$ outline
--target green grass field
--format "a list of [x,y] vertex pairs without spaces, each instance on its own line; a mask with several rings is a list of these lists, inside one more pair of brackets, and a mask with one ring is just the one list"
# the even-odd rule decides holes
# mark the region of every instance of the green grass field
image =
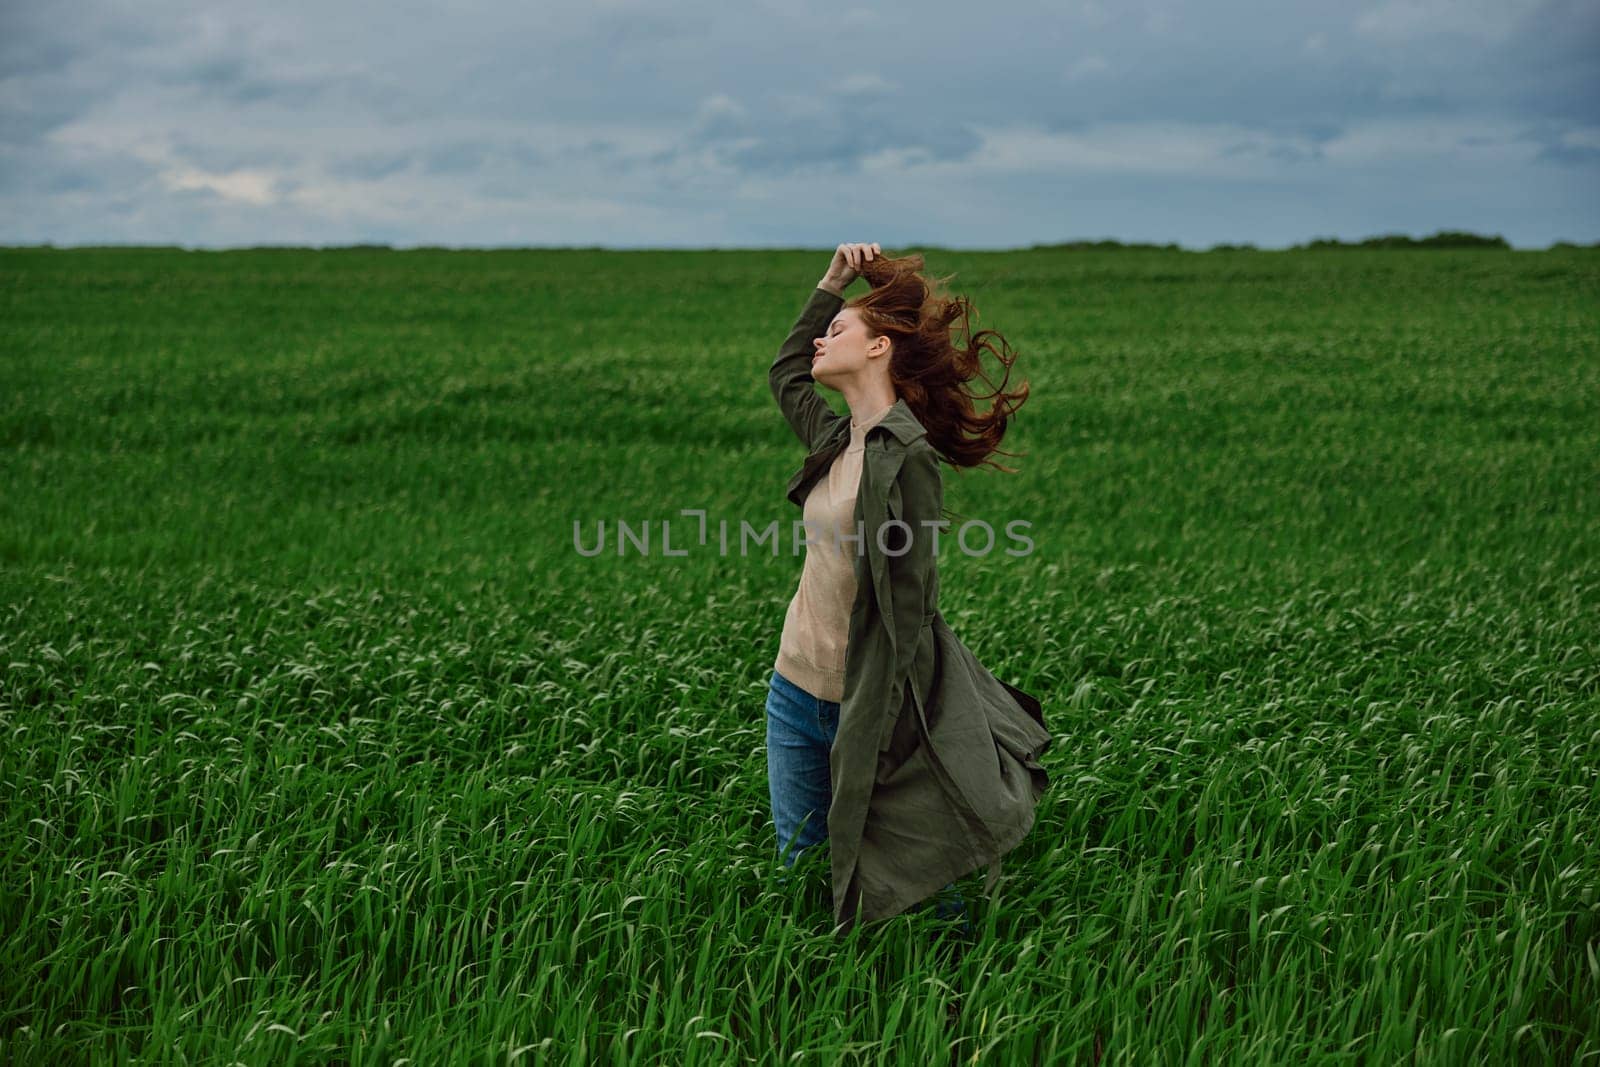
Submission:
[[1600,251],[926,252],[1016,349],[1033,393],[1006,439],[1020,471],[947,474],[946,505],[972,519],[1031,522],[1032,555],[939,553],[943,614],[989,669],[1044,699],[1053,785],[991,901],[964,881],[979,940],[960,953],[928,910],[832,937],[823,850],[780,880],[766,786],[764,693],[800,558],[690,548],[686,557],[578,555],[573,522],[673,522],[674,545],[691,544],[680,508],[755,525],[798,518],[782,490],[804,454],[769,395],[766,370],[829,252],[7,250],[0,253],[0,665],[4,952],[0,954],[0,1061],[328,1064],[1064,1063],[1600,1063]]

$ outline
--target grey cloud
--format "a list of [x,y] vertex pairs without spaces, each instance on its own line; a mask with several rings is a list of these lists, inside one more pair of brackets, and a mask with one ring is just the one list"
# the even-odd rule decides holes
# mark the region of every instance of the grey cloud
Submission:
[[518,180],[510,176],[498,176],[477,184],[475,188],[479,194],[492,200],[521,201],[529,197],[532,188],[526,180]]
[[[621,48],[641,46],[655,53],[664,42],[689,38],[710,30],[714,15],[712,11],[692,11],[686,6],[677,10],[653,10],[642,8],[620,12],[599,12],[594,23],[584,35],[591,42],[602,47]],[[568,49],[581,43],[576,41],[568,44]]]
[[[1540,148],[1535,157],[1537,161],[1550,163],[1562,167],[1579,167],[1600,163],[1600,147],[1594,144],[1570,143],[1567,135],[1575,130],[1573,124],[1555,121],[1530,124],[1519,133],[1520,138],[1540,144]],[[1600,132],[1592,128],[1588,131],[1592,136]]]
[[[86,50],[84,43],[55,35],[46,29],[46,23],[59,22],[59,13],[50,11],[43,5],[6,4],[0,19],[0,79],[24,78],[58,70],[66,66]],[[52,17],[40,19],[42,13]]]
[[1507,110],[1576,123],[1600,123],[1600,5],[1588,0],[1556,0],[1542,4],[1519,23],[1510,38],[1480,63],[1464,64],[1470,74],[1476,74],[1485,94]]
[[31,85],[20,91],[29,93],[26,97],[15,96],[0,109],[0,143],[24,145],[38,143],[50,132],[78,118],[88,111],[95,99],[94,94],[68,88],[58,93],[28,92],[37,86]]
[[16,145],[40,141],[53,131],[110,102],[139,79],[138,70],[145,56],[160,55],[159,45],[170,42],[171,25],[141,17],[141,12],[84,0],[68,14],[50,5],[11,3],[0,8],[0,140]]
[[195,89],[206,96],[244,105],[268,102],[289,106],[306,106],[315,102],[340,83],[340,79],[330,75],[309,75],[274,72],[247,55],[210,57],[193,65],[176,67],[163,71],[156,80],[159,84]]
[[225,173],[242,169],[279,168],[297,165],[303,158],[303,153],[278,147],[259,144],[240,144],[234,141],[225,142],[214,139],[202,139],[186,129],[171,139],[170,146],[175,156],[201,170],[213,173]]
[[[848,12],[819,34],[812,14],[771,4],[729,8],[691,0],[667,10],[642,0],[543,8],[484,0],[449,9],[285,0],[266,7],[233,0],[148,0],[137,7],[82,0],[68,17],[42,5],[6,4],[0,17],[0,196],[11,238],[52,233],[159,240],[337,239],[511,240],[517,216],[529,241],[567,225],[579,242],[677,233],[794,244],[816,232],[770,190],[799,190],[807,199],[848,190],[884,227],[930,243],[981,238],[937,217],[935,197],[917,205],[860,184],[861,162],[882,149],[951,164],[974,161],[985,130],[1020,123],[1094,138],[1102,123],[1221,124],[1239,132],[1221,151],[1279,195],[1272,220],[1237,210],[1243,178],[1212,186],[1176,174],[1138,186],[1149,196],[1212,212],[1222,239],[1269,241],[1248,227],[1294,226],[1293,240],[1347,220],[1386,219],[1397,201],[1468,227],[1472,212],[1512,220],[1526,232],[1600,225],[1592,197],[1600,103],[1600,3],[1550,0],[1529,11],[1497,41],[1418,24],[1388,43],[1359,32],[1360,10],[1239,0],[1167,8],[1158,20],[1142,4],[1067,8],[1041,0],[992,4],[976,19],[969,4],[932,0],[905,26]],[[1503,140],[1508,121],[1524,151],[1475,154],[1498,169],[1462,179],[1459,164],[1437,163],[1454,200],[1405,201],[1380,166],[1334,199],[1324,145],[1373,121],[1438,117]],[[80,148],[98,133],[215,176],[248,169],[277,177],[279,193],[345,180],[382,184],[386,195],[326,218],[309,205],[365,201],[312,195],[269,205],[166,189],[151,163]],[[942,169],[943,198],[1005,187],[1007,199],[975,200],[966,215],[997,236],[1014,211],[1033,219],[1061,216],[1060,179],[955,178],[960,167]],[[1152,215],[1115,207],[1104,225],[1181,227],[1174,240],[1204,229],[1188,215]],[[637,215],[611,222],[605,208],[568,218],[549,206],[565,194],[588,203],[637,205]]]
[[651,151],[633,152],[625,145],[611,138],[597,137],[577,145],[562,147],[548,147],[513,141],[478,145],[479,169],[490,166],[516,173],[533,170],[555,171],[575,163],[592,163],[614,174],[630,173],[651,166],[657,154]]
[[215,190],[205,187],[191,187],[172,190],[167,194],[167,198],[180,205],[201,204],[209,206],[226,204],[226,200]]
[[514,164],[525,167],[535,167],[542,166],[553,161],[551,154],[536,146],[519,143],[510,143],[505,149],[507,156]]
[[1225,157],[1252,156],[1274,159],[1293,164],[1322,159],[1324,154],[1319,145],[1301,147],[1289,142],[1261,140],[1231,142],[1220,149],[1220,154]]
[[151,13],[86,0],[79,0],[66,15],[59,7],[46,4],[9,3],[0,7],[0,80],[60,72],[79,61],[93,59],[100,62],[151,47],[166,38],[172,27],[145,16]]
[[412,164],[412,155],[406,152],[389,152],[379,151],[337,157],[323,166],[324,170],[333,176],[369,181],[376,181],[404,171]]
[[437,148],[427,153],[424,158],[424,169],[428,174],[441,175],[469,173],[480,170],[489,154],[488,146],[480,142],[458,142]]
[[[1174,9],[1169,32],[1153,36],[1127,20],[1116,20],[1095,37],[1092,52],[1107,59],[1107,68],[1091,79],[1066,82],[1060,73],[1090,47],[1074,46],[1058,59],[1039,54],[1020,55],[1000,80],[990,70],[955,67],[944,76],[951,97],[984,101],[992,111],[1036,116],[1051,129],[1101,121],[1161,120],[1227,123],[1266,130],[1299,120],[1338,129],[1356,121],[1407,116],[1512,113],[1593,122],[1600,113],[1600,9],[1592,0],[1548,0],[1514,24],[1503,41],[1490,42],[1453,35],[1446,26],[1402,44],[1383,47],[1354,30],[1355,13],[1333,8],[1315,15],[1298,6],[1223,0],[1204,9]],[[1201,33],[1204,48],[1187,47]]]
[[1543,146],[1535,158],[1565,166],[1576,166],[1600,163],[1600,149],[1592,146],[1575,146],[1562,143],[1550,143]]
[[854,170],[865,157],[887,149],[922,150],[928,160],[957,160],[968,158],[983,142],[965,123],[915,102],[906,94],[878,88],[868,93],[851,94],[850,99],[818,99],[816,113],[794,115],[759,99],[752,105],[715,97],[703,106],[699,120],[684,139],[687,146],[709,148],[727,165],[757,173],[792,172],[810,170]]
[[[1291,119],[1282,125],[1284,132],[1307,139],[1318,145],[1324,144],[1338,138],[1347,128],[1343,125],[1330,122],[1306,121]],[[1268,124],[1268,128],[1273,128],[1274,124]]]
[[143,192],[153,183],[157,172],[151,164],[126,154],[74,151],[48,145],[25,151],[0,148],[0,197],[15,198],[69,196],[79,203],[85,195]]

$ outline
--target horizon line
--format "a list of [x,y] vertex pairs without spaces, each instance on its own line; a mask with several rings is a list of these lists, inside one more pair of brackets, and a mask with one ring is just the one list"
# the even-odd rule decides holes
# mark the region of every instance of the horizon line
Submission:
[[[964,246],[919,242],[896,243],[891,247],[904,251],[932,251],[966,253],[1009,253],[1086,249],[1203,253],[1215,251],[1272,252],[1314,250],[1314,246],[1361,248],[1365,242],[1415,242],[1421,250],[1550,251],[1559,248],[1600,248],[1600,239],[1585,242],[1561,237],[1543,246],[1514,244],[1497,234],[1482,235],[1468,231],[1437,230],[1423,237],[1392,231],[1355,238],[1319,235],[1288,245],[1263,245],[1247,241],[1218,241],[1206,246],[1102,237],[1065,239],[1012,246]],[[820,252],[830,247],[821,245],[649,245],[587,244],[386,242],[360,240],[343,243],[260,242],[244,243],[110,241],[61,243],[48,241],[20,244],[0,243],[0,250],[57,250],[61,251],[128,250],[206,252],[263,251],[484,251],[686,252]],[[1466,237],[1462,244],[1425,243],[1442,237]],[[1406,250],[1408,246],[1400,243],[1397,247],[1367,246],[1369,250]]]

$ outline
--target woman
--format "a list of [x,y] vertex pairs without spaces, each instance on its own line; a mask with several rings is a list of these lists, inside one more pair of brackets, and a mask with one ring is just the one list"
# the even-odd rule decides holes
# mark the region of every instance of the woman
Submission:
[[[811,845],[830,839],[835,912],[841,931],[855,921],[889,917],[943,889],[940,915],[962,915],[966,908],[952,880],[989,863],[992,886],[1000,857],[1026,834],[1048,777],[1036,761],[1050,741],[1037,700],[988,673],[944,623],[937,609],[936,545],[943,508],[938,459],[966,468],[992,462],[1008,420],[1028,394],[1003,390],[1015,357],[994,331],[969,332],[970,303],[940,295],[922,275],[923,257],[884,258],[878,244],[842,244],[784,344],[769,373],[773,395],[810,455],[789,482],[789,500],[803,508],[806,554],[798,589],[789,603],[769,685],[766,726],[770,796],[780,856],[788,867]],[[1008,369],[988,411],[979,413],[964,385],[982,374],[978,359],[987,349]],[[811,387],[818,381],[843,394],[851,414],[837,416]],[[862,275],[872,290],[845,305],[843,290]],[[954,346],[950,331],[958,322],[967,344]]]

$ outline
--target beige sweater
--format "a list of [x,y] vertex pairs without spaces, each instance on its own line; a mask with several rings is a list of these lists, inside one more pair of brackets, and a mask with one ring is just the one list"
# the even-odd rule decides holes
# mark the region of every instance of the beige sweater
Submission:
[[865,433],[892,409],[892,404],[863,419],[852,415],[847,448],[836,457],[825,476],[817,479],[804,501],[803,518],[808,525],[801,530],[809,539],[798,589],[789,603],[774,666],[779,673],[815,697],[836,702],[842,700],[849,618],[856,594],[855,556],[866,549],[864,541],[838,541],[834,534],[857,535],[854,512],[862,468]]

